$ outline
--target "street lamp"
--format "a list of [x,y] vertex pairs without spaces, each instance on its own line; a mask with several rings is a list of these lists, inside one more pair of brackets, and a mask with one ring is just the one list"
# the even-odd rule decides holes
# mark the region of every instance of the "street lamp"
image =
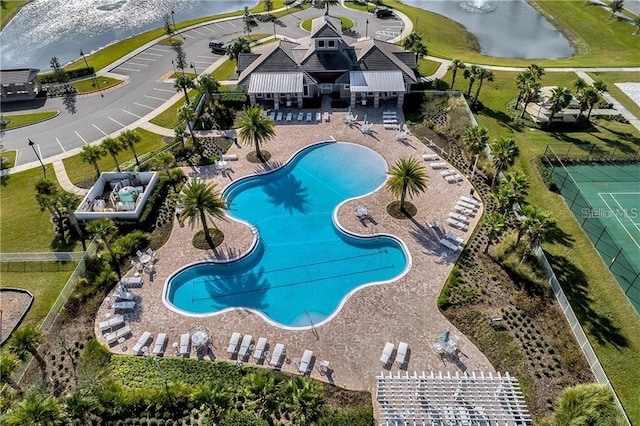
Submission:
[[472,180],[475,175],[478,159],[480,154],[476,154],[475,156],[475,160],[472,171],[471,178]]
[[368,28],[369,22],[368,17],[366,21],[366,26],[365,37],[368,37]]
[[195,64],[193,62],[190,65],[190,69],[191,67],[194,71],[195,77],[197,80],[198,76],[197,71]]
[[[94,70],[92,70],[92,78],[93,82],[92,85],[93,87],[97,87],[101,97],[104,97],[103,93],[102,93]],[[90,68],[82,49],[80,51],[80,55],[81,55],[85,63],[87,69],[89,69]]]
[[177,35],[178,33],[184,40],[184,36],[178,32],[176,26],[174,16],[174,10],[171,10],[171,14],[172,20],[174,31]]
[[44,179],[46,179],[46,168],[42,160],[35,147],[35,143],[29,138],[28,139],[28,143],[32,148],[42,167],[43,171]]

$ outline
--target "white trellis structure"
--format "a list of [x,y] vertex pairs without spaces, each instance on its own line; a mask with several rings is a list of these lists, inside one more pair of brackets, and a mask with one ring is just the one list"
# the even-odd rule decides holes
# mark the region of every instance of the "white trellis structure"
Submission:
[[382,373],[376,379],[376,395],[381,426],[528,426],[533,424],[517,380],[508,374],[477,373],[452,374],[439,372],[421,373],[399,372],[395,375]]

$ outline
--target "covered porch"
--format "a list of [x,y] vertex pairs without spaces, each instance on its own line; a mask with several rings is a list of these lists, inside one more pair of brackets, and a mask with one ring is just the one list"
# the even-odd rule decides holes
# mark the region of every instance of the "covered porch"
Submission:
[[380,104],[380,100],[396,100],[396,106],[400,108],[403,104],[406,88],[403,77],[402,72],[398,71],[351,71],[349,74],[350,88],[350,105],[355,108],[356,104],[367,105],[371,105],[371,101],[374,108],[378,108]]
[[286,72],[282,73],[255,73],[251,75],[248,89],[247,90],[251,105],[258,103],[264,104],[277,111],[281,107],[293,107],[302,108],[304,96],[308,96],[309,90],[308,85],[305,84],[305,77],[303,72]]

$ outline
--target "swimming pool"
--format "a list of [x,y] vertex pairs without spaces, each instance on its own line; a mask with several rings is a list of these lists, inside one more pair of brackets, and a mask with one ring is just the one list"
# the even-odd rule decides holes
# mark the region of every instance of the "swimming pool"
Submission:
[[395,280],[407,271],[410,259],[403,242],[388,236],[361,237],[347,234],[334,225],[334,211],[343,201],[375,191],[386,179],[387,164],[379,154],[368,148],[349,143],[332,142],[314,145],[301,151],[285,166],[271,173],[242,179],[226,188],[225,194],[231,202],[230,216],[255,226],[259,240],[251,253],[237,261],[223,264],[203,263],[188,266],[169,277],[165,291],[167,304],[173,309],[189,315],[210,315],[232,309],[249,309],[279,326],[297,328],[320,324],[336,313],[346,298],[360,287]]

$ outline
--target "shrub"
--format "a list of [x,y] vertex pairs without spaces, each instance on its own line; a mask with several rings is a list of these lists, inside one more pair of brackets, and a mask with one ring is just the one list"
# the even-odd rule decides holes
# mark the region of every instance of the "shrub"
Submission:
[[168,193],[169,185],[167,178],[161,175],[152,193],[147,200],[145,208],[140,218],[140,223],[144,225],[147,230],[150,225],[155,224],[157,214],[162,204]]
[[149,237],[148,233],[138,230],[136,230],[120,238],[113,243],[113,248],[115,252],[125,257],[129,257],[149,244]]
[[545,166],[542,160],[542,156],[539,156],[536,161],[537,168],[542,180],[549,190],[556,192],[559,190],[556,184],[553,179],[551,171]]
[[443,310],[447,308],[452,304],[450,299],[452,290],[453,287],[457,286],[460,281],[461,274],[458,266],[454,266],[445,284],[441,293],[438,297],[437,302],[439,308]]
[[[91,75],[95,72],[93,67],[85,68],[80,68],[69,70],[65,70],[65,73],[68,79],[72,80]],[[38,78],[41,84],[46,84],[59,82],[58,81],[54,72],[50,72],[46,73],[38,74]]]
[[334,409],[329,411],[319,419],[318,424],[320,426],[369,426],[374,424],[373,411],[372,407],[358,407],[360,408],[340,409]]

